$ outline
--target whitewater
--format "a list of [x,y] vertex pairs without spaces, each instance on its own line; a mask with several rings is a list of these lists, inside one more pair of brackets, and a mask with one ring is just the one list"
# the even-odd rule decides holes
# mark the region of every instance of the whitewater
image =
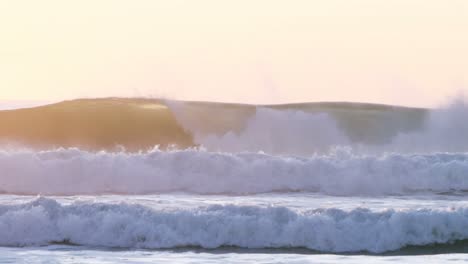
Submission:
[[[0,246],[35,246],[62,243],[100,247],[162,249],[184,247],[196,247],[211,249],[226,246],[255,249],[270,248],[305,248],[318,251],[339,253],[367,251],[375,254],[399,249],[409,245],[426,245],[434,243],[445,243],[468,239],[468,207],[463,206],[461,202],[452,202],[452,207],[444,209],[439,208],[373,209],[359,207],[349,210],[334,208],[324,208],[310,209],[303,206],[288,207],[269,204],[264,206],[259,200],[250,205],[218,204],[195,206],[189,204],[183,207],[166,206],[125,202],[111,204],[96,201],[92,202],[82,201],[64,205],[54,199],[38,198],[26,203],[0,206],[0,230],[2,234]],[[153,197],[164,202],[164,198]]]
[[[468,107],[461,99],[439,109],[420,110],[354,105],[313,106],[255,107],[187,104],[183,102],[166,101],[165,105],[177,122],[179,134],[189,135],[194,146],[181,148],[176,142],[170,147],[154,146],[136,151],[127,150],[124,146],[101,150],[64,146],[39,147],[6,140],[0,141],[0,263],[112,263],[116,261],[135,263],[173,262],[184,263],[241,263],[245,262],[274,263],[294,262],[298,263],[373,262],[414,262],[429,263],[466,261],[468,251],[468,124]],[[145,101],[145,111],[164,111]],[[200,119],[214,109],[219,109],[212,119]]]
[[128,194],[147,194],[177,192],[184,192],[198,194],[228,194],[237,195],[276,192],[308,192],[332,195],[397,195],[419,193],[462,193],[468,190],[468,153],[407,154],[386,154],[379,156],[357,155],[345,150],[338,150],[328,155],[317,155],[309,157],[289,156],[278,156],[261,153],[220,153],[201,150],[182,150],[162,151],[157,149],[141,153],[128,153],[88,152],[77,149],[57,149],[48,151],[16,150],[4,150],[0,152],[0,165],[2,169],[0,191],[9,194],[50,195],[103,194],[109,193]]

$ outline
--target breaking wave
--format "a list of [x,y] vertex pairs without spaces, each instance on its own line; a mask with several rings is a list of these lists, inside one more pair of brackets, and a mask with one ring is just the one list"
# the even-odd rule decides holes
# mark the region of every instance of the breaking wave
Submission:
[[129,248],[157,249],[195,246],[209,249],[224,246],[232,246],[244,248],[294,248],[301,247],[324,252],[359,252],[364,251],[378,253],[399,249],[412,245],[428,245],[436,243],[448,243],[468,239],[468,208],[401,210],[372,211],[367,209],[355,209],[351,211],[336,209],[295,210],[283,207],[273,207],[218,205],[189,209],[158,210],[135,204],[74,203],[70,205],[63,205],[52,199],[39,198],[31,202],[18,205],[0,205],[0,246],[29,246],[46,245],[52,243],[69,243],[78,245]]
[[[468,104],[462,99],[458,99],[445,106],[435,109],[428,110],[386,106],[344,103],[324,104],[305,104],[280,106],[258,107],[251,109],[250,115],[242,114],[245,121],[242,125],[236,124],[236,129],[231,128],[211,133],[204,128],[205,122],[194,122],[195,117],[190,118],[189,110],[194,110],[182,103],[170,102],[168,104],[181,126],[191,133],[196,143],[212,151],[234,152],[251,151],[262,151],[273,154],[310,155],[317,153],[328,153],[338,146],[346,146],[363,153],[403,152],[407,153],[462,152],[468,151]],[[225,112],[223,116],[234,114],[231,112]]]
[[[0,194],[81,195],[122,194],[119,199],[135,194],[179,193],[244,195],[277,192],[303,192],[342,196],[370,196],[403,195],[410,200],[420,194],[466,195],[468,187],[468,105],[461,100],[447,107],[434,110],[351,103],[318,103],[272,106],[257,106],[192,102],[174,102],[146,99],[110,99],[70,101],[43,107],[0,112],[0,141],[9,143],[0,147]],[[359,208],[351,210],[253,205],[210,205],[198,207],[175,206],[154,208],[130,203],[75,202],[67,205],[52,199],[38,198],[29,203],[13,204],[6,197],[6,204],[0,205],[0,246],[34,246],[61,243],[88,246],[155,249],[189,247],[197,247],[209,249],[227,246],[258,249],[273,248],[278,249],[305,248],[322,252],[364,252],[381,253],[416,246],[439,244],[450,247],[451,243],[468,242],[468,206],[449,207],[442,203],[440,208],[372,209]]]
[[19,150],[0,150],[0,191],[5,193],[28,194],[53,194],[58,195],[115,193],[126,194],[144,194],[151,193],[184,192],[202,194],[247,194],[271,192],[315,192],[332,195],[375,195],[412,194],[420,192],[456,192],[468,190],[468,154],[397,154],[367,155],[355,154],[351,151],[339,149],[329,155],[315,155],[307,158],[295,156],[277,156],[259,153],[218,153],[196,150],[184,150],[162,151],[157,149],[147,152],[135,153],[117,152],[89,152],[76,149],[58,149],[47,151]]
[[326,113],[309,114],[301,111],[287,110],[282,111],[265,108],[258,108],[253,116],[248,119],[244,130],[240,133],[236,133],[231,131],[219,136],[211,134],[205,135],[201,135],[195,132],[195,142],[210,150],[217,151],[231,152],[254,151],[263,151],[269,153],[286,153],[300,155],[306,155],[315,152],[325,152],[330,150],[330,147],[337,146],[349,145],[350,141],[337,126],[337,123]]
[[0,143],[13,143],[42,150],[60,147],[75,147],[95,151],[99,150],[116,151],[121,146],[129,151],[136,152],[150,149],[158,145],[163,149],[173,145],[183,148],[203,147],[209,151],[232,152],[256,152],[261,151],[274,155],[295,155],[308,156],[318,153],[327,154],[337,147],[351,147],[353,151],[366,154],[390,152],[408,153],[457,152],[468,152],[468,124],[468,105],[461,99],[439,109],[422,109],[370,104],[348,103],[307,103],[284,105],[256,106],[252,105],[154,100],[150,99],[108,98],[67,101],[42,107],[4,111],[0,111]]
[[382,147],[388,151],[423,152],[427,153],[432,152],[468,152],[468,105],[465,101],[460,99],[453,102],[447,106],[437,109],[432,110],[425,123],[422,130],[409,133],[400,133],[393,140],[391,144]]

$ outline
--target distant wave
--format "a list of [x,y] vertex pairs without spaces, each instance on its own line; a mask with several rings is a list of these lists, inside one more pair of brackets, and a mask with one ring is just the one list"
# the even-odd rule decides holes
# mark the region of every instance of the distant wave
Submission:
[[[365,151],[377,151],[381,152],[388,147],[395,147],[394,140],[402,135],[422,132],[428,119],[428,111],[424,109],[353,103],[311,103],[263,106],[231,105],[166,101],[165,103],[171,110],[180,125],[192,136],[194,143],[211,151],[234,152],[250,151],[254,152],[261,151],[273,154],[310,155],[317,153],[326,153],[338,146],[346,146]],[[410,147],[409,151],[416,150]]]
[[170,110],[158,100],[144,99],[124,99],[110,98],[108,99],[87,99],[68,101],[35,108],[0,111],[0,142],[4,144],[25,146],[40,149],[47,149],[57,147],[78,147],[90,150],[114,150],[124,148],[129,151],[145,150],[158,145],[164,148],[174,144],[181,148],[194,147],[190,133],[186,133],[176,121]]
[[338,146],[346,146],[363,153],[401,152],[406,153],[457,152],[468,151],[468,122],[468,105],[461,99],[441,108],[433,109],[410,108],[372,104],[352,103],[309,103],[261,106],[202,102],[186,102],[152,99],[108,98],[73,100],[35,108],[0,111],[0,143],[42,149],[62,147],[78,147],[82,149],[115,151],[123,148],[132,152],[145,151],[159,145],[162,150],[174,145],[180,148],[202,147],[210,151],[233,152],[256,152],[261,151],[272,154],[309,156],[318,153],[328,153]]
[[387,151],[412,152],[447,152],[468,152],[468,103],[461,99],[452,102],[448,105],[444,107],[432,110],[425,121],[424,125],[421,130],[409,132],[401,132],[390,142],[392,143],[379,147]]
[[0,111],[0,142],[42,149],[48,149],[58,147],[77,147],[90,150],[103,150],[114,151],[122,147],[129,151],[147,150],[157,145],[164,148],[174,145],[180,148],[187,148],[201,146],[214,151],[263,151],[274,154],[289,154],[306,155],[318,152],[325,152],[337,145],[380,145],[388,143],[400,133],[407,133],[421,129],[427,114],[425,109],[399,107],[371,104],[345,103],[303,103],[299,104],[262,106],[201,102],[186,102],[150,99],[114,98],[84,99],[63,102],[34,108]]
[[[193,106],[174,102],[168,104],[180,124],[193,135],[194,142],[212,151],[234,152],[251,151],[262,151],[273,154],[310,155],[317,153],[328,153],[338,146],[346,146],[362,153],[377,153],[392,152],[415,153],[450,152],[463,152],[468,151],[468,118],[468,105],[462,99],[454,101],[448,105],[443,107],[426,111],[418,109],[372,105],[344,103],[328,104],[302,104],[296,105],[257,107],[248,116],[244,116],[245,120],[242,126],[237,125],[238,129],[213,132],[206,131],[205,122],[193,122],[198,115],[191,112]],[[216,112],[210,115],[217,116]]]
[[267,108],[258,108],[253,116],[246,121],[245,128],[239,133],[231,131],[221,135],[211,134],[202,134],[196,131],[192,131],[195,142],[209,150],[226,152],[263,151],[268,153],[306,155],[318,152],[325,152],[329,151],[331,147],[351,145],[351,141],[338,127],[337,123],[328,113],[318,113],[312,114],[300,111],[288,110],[275,110]]
[[421,192],[455,192],[468,190],[468,154],[428,154],[424,155],[390,154],[367,156],[340,149],[329,155],[315,155],[307,158],[290,156],[276,156],[258,153],[217,153],[195,150],[165,151],[156,150],[139,153],[113,152],[89,152],[76,149],[58,149],[47,151],[19,150],[0,150],[0,192],[24,194],[94,194],[109,193],[136,194],[178,192],[205,194],[246,194],[272,192],[315,192],[332,195],[378,195],[411,194]]
[[435,243],[448,243],[468,239],[468,208],[401,210],[385,210],[377,212],[364,209],[356,209],[349,211],[334,209],[321,209],[302,211],[281,207],[271,207],[219,205],[188,209],[157,210],[134,204],[74,203],[70,205],[62,205],[53,199],[39,198],[29,203],[0,206],[0,246],[29,246],[46,245],[52,243],[69,243],[78,245],[112,247],[157,249],[194,246],[205,248],[215,248],[223,246],[232,246],[244,248],[294,248],[301,247],[324,252],[359,252],[364,251],[379,253],[398,249],[412,245],[427,245]]

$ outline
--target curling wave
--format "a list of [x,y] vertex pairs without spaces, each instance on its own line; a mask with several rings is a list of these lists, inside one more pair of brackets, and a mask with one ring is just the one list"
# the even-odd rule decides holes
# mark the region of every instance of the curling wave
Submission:
[[140,194],[174,192],[184,192],[202,194],[247,194],[271,192],[288,192],[292,191],[315,192],[332,195],[373,195],[414,194],[420,192],[451,192],[468,190],[468,154],[428,154],[424,155],[390,154],[375,156],[357,155],[350,151],[340,150],[328,155],[315,155],[307,158],[290,156],[276,156],[259,153],[216,153],[197,150],[184,150],[162,151],[156,149],[148,152],[130,153],[89,152],[76,149],[58,149],[49,151],[17,150],[0,150],[0,192],[22,194],[42,194],[59,195],[116,193],[125,194]]
[[317,153],[327,153],[339,146],[347,146],[363,153],[382,153],[387,151],[407,153],[456,152],[468,151],[468,124],[463,120],[468,120],[468,104],[462,99],[456,100],[446,106],[436,109],[424,109],[360,103],[307,103],[265,106],[200,102],[186,102],[150,99],[114,98],[86,99],[63,102],[35,108],[0,111],[0,143],[15,144],[40,149],[47,149],[59,147],[78,147],[82,149],[115,151],[122,147],[131,152],[145,151],[157,145],[164,149],[174,145],[181,148],[203,147],[210,151],[235,152],[249,151],[254,152],[262,151],[272,154],[308,156]]
[[468,239],[468,208],[371,211],[367,209],[356,209],[349,211],[333,209],[298,210],[282,207],[271,207],[219,205],[188,209],[157,210],[134,204],[76,203],[69,205],[63,205],[52,199],[39,198],[31,202],[17,205],[0,205],[0,246],[29,246],[46,245],[52,243],[69,243],[79,245],[112,247],[157,249],[195,246],[209,249],[224,246],[232,246],[244,248],[292,248],[301,247],[326,252],[357,252],[364,251],[378,253],[395,250],[412,245],[427,245],[437,243],[448,243]]
[[102,98],[73,100],[34,108],[0,111],[0,142],[42,149],[61,147],[78,147],[82,149],[115,151],[121,147],[133,152],[150,149],[157,145],[163,149],[173,145],[179,148],[187,148],[201,146],[214,151],[262,151],[274,154],[308,155],[319,152],[325,153],[337,145],[380,145],[391,142],[399,133],[408,133],[421,130],[428,111],[424,109],[357,103],[306,103],[282,105],[254,105],[199,102],[185,102],[153,99],[133,98]]

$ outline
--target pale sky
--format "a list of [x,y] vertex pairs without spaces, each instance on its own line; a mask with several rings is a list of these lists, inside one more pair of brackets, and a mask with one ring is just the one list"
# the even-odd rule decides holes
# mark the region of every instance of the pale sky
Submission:
[[461,91],[468,92],[468,0],[234,0],[230,1],[216,0],[82,0],[78,1],[56,0],[0,0],[0,100],[57,100],[84,97],[123,96],[149,96],[181,99],[257,103],[274,103],[308,101],[356,101],[418,106],[432,106]]

